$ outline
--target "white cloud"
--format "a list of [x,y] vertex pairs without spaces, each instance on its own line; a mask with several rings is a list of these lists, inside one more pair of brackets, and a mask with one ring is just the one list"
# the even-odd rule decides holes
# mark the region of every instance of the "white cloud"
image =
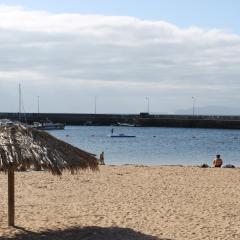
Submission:
[[[14,86],[8,82],[14,82],[23,81],[28,93],[32,98],[39,93],[49,100],[45,107],[45,111],[55,111],[54,106],[51,102],[52,96],[48,96],[50,88],[54,87],[59,90],[54,93],[59,100],[59,105],[66,106],[66,102],[72,106],[71,111],[87,111],[87,106],[81,103],[77,109],[73,96],[81,102],[87,96],[92,97],[97,94],[112,99],[112,105],[110,104],[102,111],[109,112],[128,111],[141,111],[141,106],[132,106],[127,109],[122,106],[120,101],[114,104],[114,99],[123,95],[130,100],[133,96],[140,99],[147,95],[155,99],[154,111],[173,111],[180,104],[187,104],[188,98],[194,94],[198,96],[211,99],[215,90],[221,92],[222,96],[215,96],[214,101],[218,99],[220,104],[230,104],[229,96],[236,105],[234,98],[235,90],[239,89],[240,63],[240,36],[217,29],[210,29],[206,30],[195,27],[191,27],[184,29],[163,21],[148,21],[130,17],[73,14],[69,13],[57,14],[40,11],[28,11],[21,7],[12,7],[0,4],[0,93],[9,91]],[[176,105],[172,104],[160,106],[157,102],[170,97],[169,94],[173,96],[173,100],[177,101]],[[2,98],[7,96],[3,94],[0,98],[0,107],[5,110],[13,111],[2,103]],[[71,99],[64,93],[64,89],[68,89],[72,94]],[[60,111],[70,111],[67,107],[59,108]],[[32,111],[31,103],[28,111]],[[224,97],[229,100],[224,103]]]

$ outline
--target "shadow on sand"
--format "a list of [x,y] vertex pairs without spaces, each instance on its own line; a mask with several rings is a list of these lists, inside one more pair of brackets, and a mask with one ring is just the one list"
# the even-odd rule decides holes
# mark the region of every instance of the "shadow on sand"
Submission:
[[[129,228],[110,227],[110,228],[97,227],[91,226],[93,227],[75,227],[62,230],[49,230],[41,232],[32,232],[20,227],[15,227],[21,231],[23,232],[16,234],[15,237],[10,239],[28,240],[85,240],[173,240],[175,239],[160,238],[144,234],[140,232],[135,231]],[[9,239],[11,238],[1,238],[4,239]]]

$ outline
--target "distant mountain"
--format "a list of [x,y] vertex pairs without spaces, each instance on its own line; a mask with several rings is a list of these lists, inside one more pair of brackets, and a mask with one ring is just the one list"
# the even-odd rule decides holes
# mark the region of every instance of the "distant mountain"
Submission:
[[[204,107],[196,107],[195,110],[195,114],[198,115],[240,115],[240,108],[234,108],[222,106],[206,106]],[[193,113],[193,109],[191,108],[187,108],[189,109],[181,109],[176,111],[175,114],[186,114],[190,115]]]

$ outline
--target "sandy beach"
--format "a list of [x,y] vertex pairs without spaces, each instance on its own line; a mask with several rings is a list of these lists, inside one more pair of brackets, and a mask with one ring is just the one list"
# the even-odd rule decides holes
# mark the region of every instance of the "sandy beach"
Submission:
[[0,205],[0,239],[12,238],[19,239],[85,239],[96,240],[106,239],[110,240],[127,239],[153,240],[220,239],[240,239],[240,169],[204,169],[196,167],[164,166],[153,167],[127,165],[123,166],[101,166],[99,172],[82,171],[76,176],[66,172],[62,177],[53,176],[46,172],[16,172],[16,228],[7,227],[7,175],[0,173],[0,180],[1,184],[0,193],[1,198]]

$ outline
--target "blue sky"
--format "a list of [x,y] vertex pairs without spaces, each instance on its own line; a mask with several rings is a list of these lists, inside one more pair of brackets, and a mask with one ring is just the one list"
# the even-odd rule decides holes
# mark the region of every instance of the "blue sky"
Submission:
[[68,12],[76,12],[86,14],[98,14],[109,15],[134,16],[142,19],[155,20],[162,20],[167,21],[182,27],[188,27],[193,25],[204,28],[219,28],[238,33],[240,33],[239,22],[240,24],[240,16],[239,12],[240,8],[240,0],[8,0],[6,1],[0,1],[4,4],[11,5],[20,5],[30,10],[44,10],[57,13]]
[[196,101],[196,113],[204,113],[199,110],[211,106],[220,106],[220,108],[210,108],[210,114],[219,114],[221,109],[233,108],[232,114],[240,113],[239,103],[240,99],[240,31],[239,27],[240,19],[238,12],[240,8],[240,0],[164,0],[121,0],[116,1],[104,0],[87,0],[83,1],[71,0],[10,0],[0,1],[0,111],[18,111],[18,84],[22,82],[24,109],[28,112],[35,112],[37,108],[37,95],[41,100],[40,112],[81,112],[90,113],[94,112],[94,100],[97,96],[97,113],[138,113],[147,109],[146,96],[150,101],[150,111],[156,113],[174,113],[181,109],[191,109],[193,95]]

